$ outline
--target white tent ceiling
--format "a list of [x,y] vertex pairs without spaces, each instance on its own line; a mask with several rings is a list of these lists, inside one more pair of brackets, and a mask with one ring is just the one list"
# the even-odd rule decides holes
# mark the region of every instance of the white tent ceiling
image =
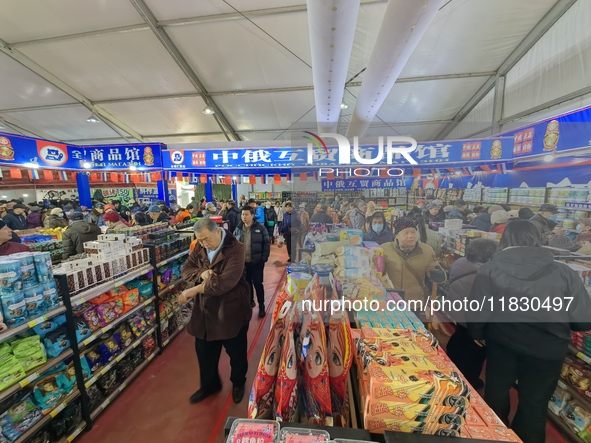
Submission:
[[[308,19],[304,0],[41,0],[3,0],[0,18],[0,125],[7,131],[84,144],[148,140],[171,144],[227,141],[225,130],[230,140],[290,140],[293,128],[316,130]],[[506,61],[557,7],[563,0],[449,0],[439,11],[365,135],[370,136],[400,134],[427,141],[441,134],[465,109],[467,105]],[[362,0],[349,65],[348,78],[356,77],[347,85],[344,98],[349,108],[342,111],[338,131],[345,134],[369,57],[376,41],[386,4],[386,0]],[[100,116],[104,123],[96,124],[85,122],[91,111]],[[215,116],[204,115],[201,111],[208,103],[216,108]],[[573,37],[573,45],[582,43]]]

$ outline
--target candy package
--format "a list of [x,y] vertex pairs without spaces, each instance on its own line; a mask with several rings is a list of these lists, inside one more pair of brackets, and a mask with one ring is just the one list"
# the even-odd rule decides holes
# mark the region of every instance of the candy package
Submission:
[[331,403],[333,416],[334,426],[347,427],[349,420],[349,413],[348,376],[353,360],[354,344],[352,339],[350,326],[344,315],[333,315],[329,324],[327,341],[328,347],[328,363],[330,386]]
[[75,317],[76,335],[77,343],[79,343],[92,334],[92,332],[90,328],[87,324],[84,318],[79,317]]
[[95,307],[91,307],[82,312],[82,316],[90,330],[94,332],[101,327],[101,322],[99,316]]
[[60,305],[60,301],[56,283],[53,279],[50,281],[46,282],[42,285],[43,289],[43,299],[45,306],[47,310],[51,310],[58,307]]
[[12,385],[26,376],[26,373],[22,366],[15,356],[11,354],[5,354],[0,357],[0,391]]
[[146,323],[144,319],[140,314],[133,315],[128,321],[128,325],[129,325],[133,333],[136,337],[140,337],[142,335],[146,332],[148,328]]
[[47,357],[39,336],[34,335],[23,339],[17,340],[11,343],[12,353],[20,363],[24,370],[28,371],[43,364],[47,361]]
[[139,304],[139,289],[131,289],[120,296],[123,302],[123,312],[127,312]]
[[281,353],[280,363],[277,378],[277,384],[275,390],[275,419],[280,422],[293,422],[297,421],[298,404],[298,385],[297,374],[298,362],[295,345],[294,334],[295,325],[291,320],[288,324],[285,339]]
[[16,402],[5,412],[0,417],[0,428],[2,429],[2,433],[11,443],[15,441],[24,433],[37,423],[41,418],[42,414],[41,411],[33,402],[30,394],[28,394]]
[[96,372],[102,367],[102,363],[101,356],[97,349],[97,345],[83,352],[83,355],[87,361],[87,364],[92,374]]
[[250,419],[263,418],[272,418],[273,404],[280,358],[286,332],[285,321],[282,319],[277,319],[274,323],[268,336],[259,364],[249,399],[248,416]]
[[232,425],[226,443],[244,443],[252,441],[253,439],[258,443],[275,443],[279,432],[279,425],[276,421],[258,420],[252,420],[236,419]]
[[44,285],[38,285],[24,290],[25,302],[26,304],[27,314],[29,318],[36,318],[43,315],[47,312],[49,306],[44,303]]
[[[96,307],[96,312],[99,318],[101,328],[106,326],[117,318],[116,310],[116,303],[111,301],[106,303],[101,304]],[[122,303],[121,308],[122,310]]]
[[101,356],[101,361],[105,366],[115,358],[121,351],[119,344],[119,335],[115,333],[111,336],[105,339],[100,343],[96,346],[97,352],[99,352]]
[[110,370],[98,380],[97,384],[102,393],[106,396],[108,396],[114,392],[118,385],[117,380],[117,375],[116,370]]
[[94,384],[87,389],[87,393],[89,398],[89,408],[90,410],[94,410],[103,402],[105,398],[101,392],[98,388],[96,384]]
[[279,443],[321,443],[330,441],[330,436],[328,432],[321,430],[316,430],[296,428],[291,428],[287,427],[282,429],[280,435]]
[[156,313],[153,305],[148,305],[143,311],[144,318],[146,323],[149,327],[155,324],[156,318]]
[[23,287],[20,262],[17,260],[12,260],[2,257],[0,260],[0,294],[7,294],[21,291]]
[[65,327],[60,327],[52,332],[46,335],[44,339],[44,343],[48,356],[52,358],[58,357],[64,350],[70,347],[70,344]]
[[21,276],[23,284],[23,288],[26,289],[36,286],[39,282],[37,276],[33,254],[29,253],[17,253],[19,254],[14,254],[10,257],[18,258],[20,264],[21,272]]
[[49,375],[36,383],[33,390],[33,395],[37,406],[43,411],[50,410],[54,408],[63,396],[63,393],[58,384],[58,379],[65,377],[62,373]]
[[132,374],[135,369],[134,365],[132,364],[131,360],[128,355],[126,358],[122,359],[120,363],[117,366],[117,379],[120,383],[124,381]]
[[37,277],[39,283],[53,282],[53,268],[51,258],[51,254],[48,252],[34,252],[33,256]]
[[136,367],[140,365],[144,360],[143,354],[143,350],[142,349],[138,347],[137,349],[132,350],[129,356],[133,366]]
[[129,327],[127,323],[123,323],[116,329],[115,333],[119,335],[120,339],[120,346],[122,350],[130,346],[133,342],[133,336]]
[[143,354],[144,358],[147,358],[151,356],[155,351],[156,347],[156,343],[152,335],[150,335],[142,340],[142,344]]
[[18,326],[27,322],[27,314],[25,298],[23,292],[14,292],[16,293],[3,294],[1,295],[2,307],[4,322],[9,328]]

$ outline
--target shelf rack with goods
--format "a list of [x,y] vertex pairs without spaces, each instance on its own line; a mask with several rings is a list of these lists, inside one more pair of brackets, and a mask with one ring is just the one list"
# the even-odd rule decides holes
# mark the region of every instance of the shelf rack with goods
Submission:
[[545,188],[511,188],[509,191],[509,199],[508,204],[514,206],[533,207],[537,208],[547,201],[548,190]]

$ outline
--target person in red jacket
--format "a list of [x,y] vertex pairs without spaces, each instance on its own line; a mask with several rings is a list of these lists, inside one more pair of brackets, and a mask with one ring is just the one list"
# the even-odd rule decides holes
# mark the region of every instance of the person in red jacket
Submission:
[[510,214],[507,211],[502,210],[496,211],[491,214],[491,220],[492,226],[490,232],[494,232],[502,235],[505,229],[510,218]]
[[5,256],[20,252],[30,252],[30,249],[26,246],[16,242],[12,241],[13,237],[12,230],[8,227],[4,221],[0,220],[0,256]]

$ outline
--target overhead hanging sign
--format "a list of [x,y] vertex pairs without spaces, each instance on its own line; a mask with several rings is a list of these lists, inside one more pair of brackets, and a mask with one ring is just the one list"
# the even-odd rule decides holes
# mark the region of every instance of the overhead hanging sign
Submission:
[[[163,168],[170,170],[211,169],[228,168],[263,168],[268,167],[289,169],[310,167],[307,148],[295,148],[286,147],[282,148],[189,150],[172,150],[163,152]],[[513,137],[500,137],[493,139],[484,139],[460,141],[431,142],[417,145],[416,149],[411,155],[419,165],[429,165],[479,163],[512,159]],[[338,165],[338,147],[327,147],[326,151],[317,150],[313,151],[313,167]],[[379,155],[379,146],[362,146],[358,148],[361,159],[371,159]],[[410,166],[399,153],[394,158],[398,165]],[[351,166],[367,166],[357,161],[351,155]]]
[[135,165],[139,170],[160,169],[162,165],[161,161],[162,143],[116,145],[78,146],[4,133],[0,133],[0,163],[17,166],[29,167],[35,163],[42,168],[65,169],[86,169],[82,164],[89,162],[92,170],[126,170]]
[[366,179],[352,178],[328,180],[322,180],[322,192],[333,191],[337,192],[362,191],[366,189],[375,189],[380,188],[384,189],[399,188],[403,188],[410,189],[413,181],[413,177],[399,177],[397,178],[378,178]]
[[512,149],[514,158],[548,154],[583,148],[591,146],[591,107],[548,119],[537,123],[501,134],[503,136],[513,136],[513,145]]

